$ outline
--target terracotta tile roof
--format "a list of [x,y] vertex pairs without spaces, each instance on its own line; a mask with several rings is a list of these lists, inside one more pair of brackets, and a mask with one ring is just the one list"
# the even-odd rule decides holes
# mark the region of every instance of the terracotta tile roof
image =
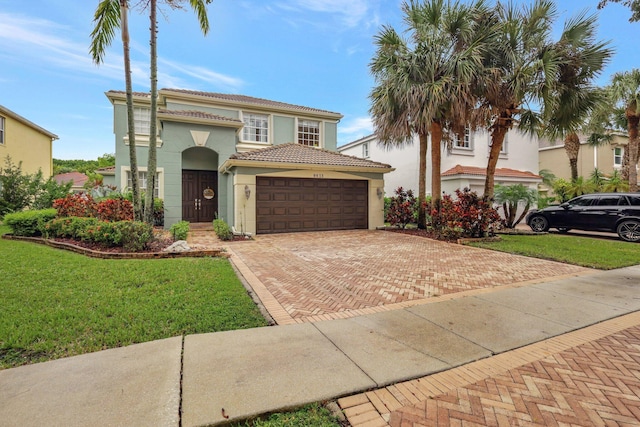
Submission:
[[[148,92],[132,92],[133,96],[140,97],[145,97],[150,98],[150,93]],[[119,94],[126,95],[126,91],[118,90],[109,90],[107,93]]]
[[[457,165],[456,166],[442,173],[441,176],[468,175],[486,176],[486,168]],[[497,168],[495,172],[495,177],[510,178],[522,178],[539,179],[542,178],[538,175],[528,171],[523,171],[506,168]]]
[[193,110],[166,110],[162,109],[157,112],[161,114],[176,116],[196,118],[211,120],[221,121],[225,121],[239,123],[243,123],[240,120],[222,116],[220,115]]
[[391,169],[390,165],[338,153],[322,149],[319,149],[295,143],[288,143],[257,150],[241,153],[233,154],[230,159],[265,162],[305,164],[333,166],[358,167],[386,169]]
[[62,184],[67,183],[71,181],[74,187],[81,187],[88,181],[88,176],[82,173],[78,172],[69,172],[71,173],[58,174],[53,177],[58,184]]
[[259,98],[242,95],[217,93],[179,89],[163,88],[162,92],[171,92],[199,96],[226,101],[260,105],[268,107],[274,107],[307,112],[312,113],[325,113],[337,115],[343,117],[340,113],[319,109],[291,104]]

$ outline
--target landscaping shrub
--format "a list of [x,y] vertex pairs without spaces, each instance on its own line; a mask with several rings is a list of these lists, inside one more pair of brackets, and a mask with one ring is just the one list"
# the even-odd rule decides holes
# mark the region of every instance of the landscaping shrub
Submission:
[[98,220],[95,218],[73,217],[58,217],[46,224],[44,228],[44,235],[49,238],[53,238],[57,237],[64,238],[70,238],[80,240],[91,241],[91,236],[86,235],[89,228],[98,224]]
[[96,208],[96,217],[103,221],[110,221],[114,222],[119,221],[133,221],[133,207],[131,202],[123,198],[108,198],[110,199],[105,199],[97,203]]
[[93,242],[105,247],[123,246],[122,226],[123,222],[110,222],[100,221],[95,223],[88,223],[84,235],[84,240]]
[[95,217],[97,213],[97,205],[92,196],[84,193],[79,194],[70,194],[63,198],[54,201],[53,206],[57,211],[59,217]]
[[431,225],[440,238],[452,240],[461,237],[485,237],[493,233],[493,227],[500,223],[500,217],[497,211],[487,202],[482,199],[474,192],[467,188],[463,190],[456,189],[457,200],[453,200],[450,195],[444,195],[439,204],[431,211],[432,221]]
[[164,207],[163,200],[155,197],[154,202],[154,211],[153,215],[154,221],[154,226],[160,227],[164,226]]
[[213,221],[213,225],[215,233],[221,240],[225,241],[233,239],[233,234],[230,228],[227,223],[223,220],[218,218]]
[[41,210],[33,210],[11,213],[4,216],[4,223],[10,227],[14,235],[21,236],[37,236],[42,235],[46,224],[48,222],[56,217],[56,209],[45,209]]
[[170,231],[175,241],[176,240],[186,240],[189,230],[189,225],[190,225],[188,221],[181,221],[174,224],[170,227]]
[[417,203],[416,199],[411,190],[405,190],[401,187],[398,187],[395,191],[395,196],[389,199],[389,205],[385,217],[385,221],[390,223],[393,226],[400,226],[401,228],[405,228],[407,224],[415,221],[415,207]]
[[138,252],[143,250],[149,242],[150,243],[153,239],[153,226],[144,222],[134,221],[122,221],[117,223],[116,223],[119,228],[122,235],[122,245],[124,250],[128,252]]

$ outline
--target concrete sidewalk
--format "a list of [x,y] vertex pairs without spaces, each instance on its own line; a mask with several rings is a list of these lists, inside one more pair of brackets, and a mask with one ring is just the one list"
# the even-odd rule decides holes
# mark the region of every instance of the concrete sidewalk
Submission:
[[445,370],[626,314],[640,310],[640,266],[514,288],[504,289],[401,309],[347,319],[188,336],[183,339],[178,337],[33,365],[0,371],[0,421],[6,426],[65,425],[199,426],[222,423],[318,401],[340,397]]

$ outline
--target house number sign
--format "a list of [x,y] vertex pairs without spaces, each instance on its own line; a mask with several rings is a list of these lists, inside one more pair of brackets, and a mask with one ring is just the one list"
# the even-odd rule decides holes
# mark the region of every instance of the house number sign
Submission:
[[214,192],[211,188],[207,188],[203,190],[203,197],[206,199],[211,199],[213,198],[215,194]]

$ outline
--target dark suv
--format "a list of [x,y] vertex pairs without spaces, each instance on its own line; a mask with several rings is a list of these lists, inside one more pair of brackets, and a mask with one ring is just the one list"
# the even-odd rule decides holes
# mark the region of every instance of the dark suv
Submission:
[[555,228],[562,232],[574,229],[596,231],[616,232],[622,240],[633,242],[640,242],[640,193],[596,193],[577,197],[557,206],[550,206],[544,209],[531,211],[526,218],[526,222],[534,232],[545,232],[550,228]]

